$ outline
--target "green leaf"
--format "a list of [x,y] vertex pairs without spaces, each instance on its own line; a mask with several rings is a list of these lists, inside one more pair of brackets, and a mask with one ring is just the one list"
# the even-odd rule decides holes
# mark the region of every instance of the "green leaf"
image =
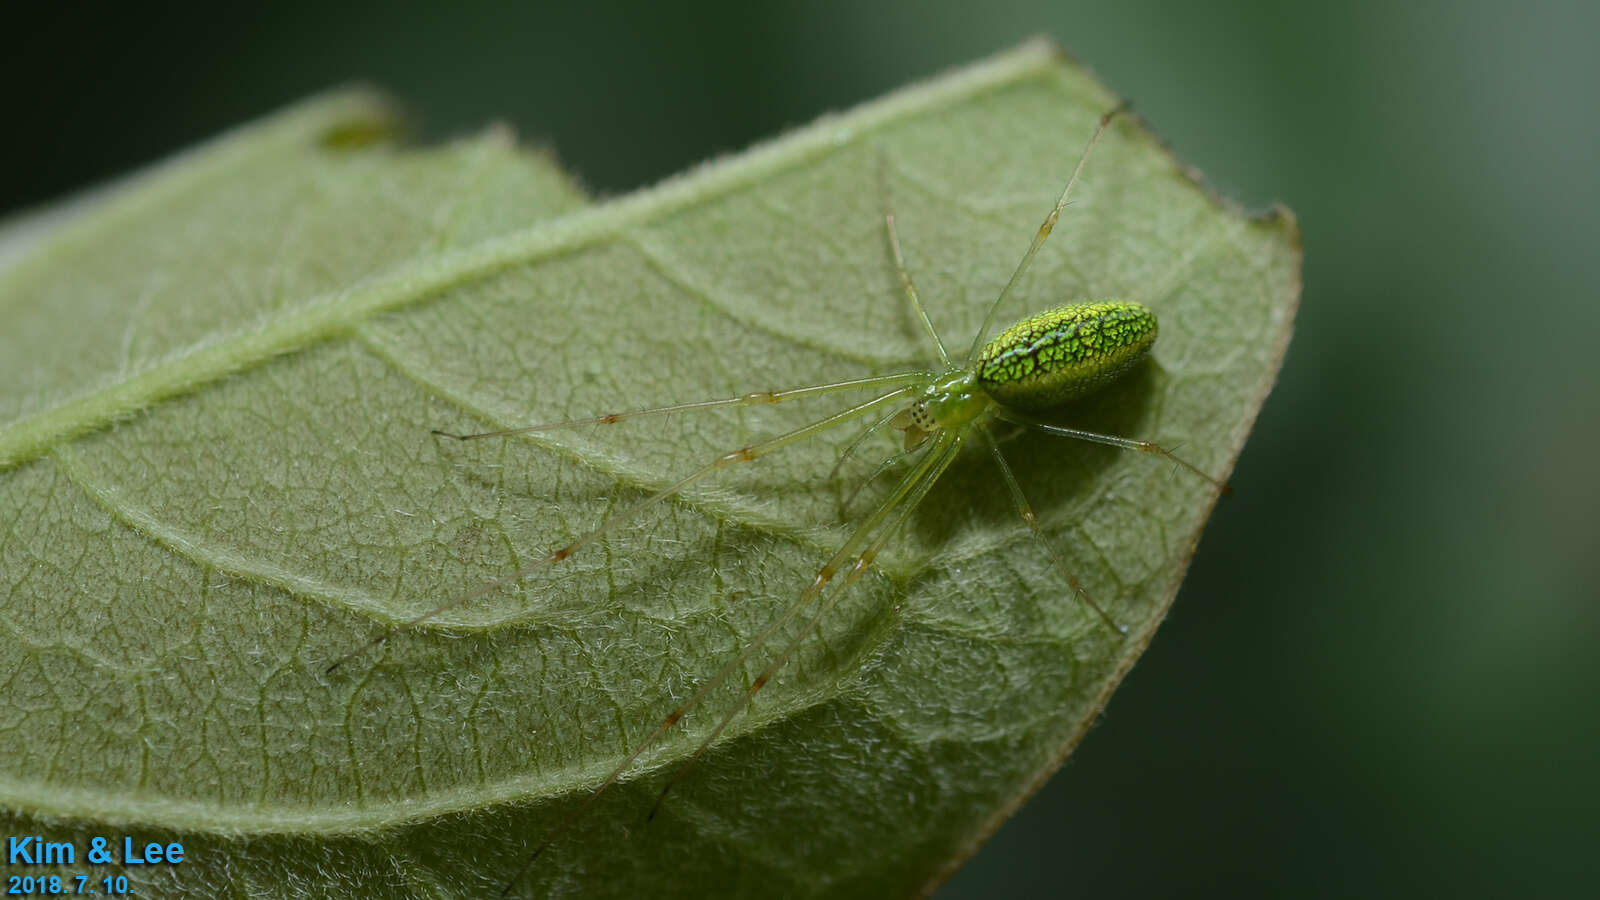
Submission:
[[[34,217],[0,231],[0,516],[2,804],[7,832],[87,845],[93,835],[185,844],[184,863],[124,868],[142,895],[491,895],[672,708],[791,603],[882,488],[869,489],[842,521],[828,474],[850,428],[698,484],[554,569],[461,606],[327,674],[326,666],[380,631],[532,561],[714,456],[844,407],[828,398],[488,441],[439,443],[429,429],[481,430],[926,366],[929,348],[906,308],[883,240],[877,171],[885,169],[909,264],[945,342],[961,354],[1113,96],[1037,43],[812,126],[636,195],[588,209],[564,177],[495,133],[424,152],[370,143],[389,119],[380,100],[356,92],[313,102],[191,152],[54,220]],[[1017,518],[988,459],[966,452],[874,568],[673,791],[653,823],[642,821],[659,791],[777,649],[755,655],[552,846],[516,888],[534,895],[774,894],[881,897],[924,891],[958,863],[1064,759],[1149,639],[1179,584],[1216,490],[1151,458],[1024,433],[1005,447],[1066,564],[1133,634],[1119,638],[1084,609]],[[1163,332],[1148,366],[1063,415],[1081,426],[1175,443],[1203,470],[1228,472],[1282,360],[1299,289],[1298,238],[1288,214],[1249,220],[1211,197],[1133,120],[1108,132],[1075,199],[1001,318],[1087,297],[1138,299],[1158,311]],[[846,471],[853,481],[891,448],[886,437]]]

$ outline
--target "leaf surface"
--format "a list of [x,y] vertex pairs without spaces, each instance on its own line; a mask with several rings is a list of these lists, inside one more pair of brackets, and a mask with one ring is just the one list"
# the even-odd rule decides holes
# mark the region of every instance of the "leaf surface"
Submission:
[[[850,401],[821,399],[462,444],[430,438],[429,429],[481,430],[928,366],[929,349],[904,304],[881,231],[879,169],[886,173],[906,255],[933,320],[955,354],[963,352],[1112,96],[1046,47],[1031,45],[619,200],[590,208],[560,173],[494,134],[419,153],[359,142],[388,118],[370,95],[339,94],[242,130],[115,191],[29,242],[1,268],[0,585],[0,677],[7,688],[0,793],[10,831],[65,840],[110,833],[185,843],[187,862],[135,873],[145,894],[476,896],[497,891],[539,840],[682,699],[791,603],[884,487],[871,486],[842,520],[829,472],[850,428],[698,484],[556,568],[452,610],[328,675],[325,666],[379,631],[532,561],[720,453],[816,419]],[[714,693],[541,859],[518,890],[536,895],[770,894],[883,897],[923,891],[957,863],[1065,757],[1144,645],[1173,597],[1216,494],[1211,486],[1136,455],[1025,433],[1004,448],[1069,567],[1133,634],[1114,636],[1081,606],[1017,518],[989,461],[969,448],[874,567],[642,828],[656,791],[739,697],[778,645]],[[1136,122],[1123,119],[1106,135],[1081,189],[1001,318],[1083,298],[1134,298],[1157,310],[1163,330],[1149,365],[1064,414],[1064,422],[1176,444],[1205,471],[1229,471],[1286,348],[1299,284],[1298,238],[1288,215],[1250,220],[1208,196]],[[871,441],[856,477],[892,447]]]

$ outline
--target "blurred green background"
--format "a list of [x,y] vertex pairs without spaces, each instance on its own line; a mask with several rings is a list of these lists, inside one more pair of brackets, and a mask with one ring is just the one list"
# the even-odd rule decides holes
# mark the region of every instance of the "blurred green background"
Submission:
[[14,211],[125,171],[314,91],[358,77],[386,87],[410,106],[426,140],[506,119],[526,138],[547,144],[601,196],[619,193],[1042,32],[1089,64],[1220,190],[1253,208],[1282,200],[1300,216],[1306,250],[1304,298],[1286,368],[1238,467],[1235,497],[1219,507],[1169,621],[1068,766],[943,890],[942,898],[1031,895],[1592,896],[1600,876],[1600,742],[1598,479],[1593,464],[1600,428],[1600,226],[1597,6],[1587,3],[1060,3],[939,1],[891,3],[588,3],[574,9],[446,10],[427,3],[283,4],[91,10],[51,7],[10,23],[0,211]]

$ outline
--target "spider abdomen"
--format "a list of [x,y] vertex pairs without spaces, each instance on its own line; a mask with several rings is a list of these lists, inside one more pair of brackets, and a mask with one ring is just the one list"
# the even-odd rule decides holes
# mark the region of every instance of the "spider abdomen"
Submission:
[[976,364],[977,383],[999,404],[1022,410],[1046,408],[1092,392],[1113,381],[1146,355],[1156,339],[1158,328],[1154,312],[1141,304],[1118,300],[1061,306],[1029,317],[1012,326],[983,347]]

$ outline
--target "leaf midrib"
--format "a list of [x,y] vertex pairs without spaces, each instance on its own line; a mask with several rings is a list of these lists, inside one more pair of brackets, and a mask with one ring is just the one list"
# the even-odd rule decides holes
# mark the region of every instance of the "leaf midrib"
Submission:
[[254,364],[347,333],[375,315],[419,302],[456,286],[486,278],[514,266],[559,257],[626,234],[629,228],[731,193],[826,156],[857,139],[857,134],[947,103],[1006,88],[1032,74],[1049,71],[1056,52],[1047,42],[1035,42],[1017,53],[960,74],[904,89],[870,105],[819,122],[755,147],[733,160],[713,163],[635,194],[470,246],[404,264],[363,280],[354,288],[322,293],[258,328],[237,329],[122,381],[106,384],[44,412],[18,420],[0,434],[0,472],[33,460],[57,445]]

